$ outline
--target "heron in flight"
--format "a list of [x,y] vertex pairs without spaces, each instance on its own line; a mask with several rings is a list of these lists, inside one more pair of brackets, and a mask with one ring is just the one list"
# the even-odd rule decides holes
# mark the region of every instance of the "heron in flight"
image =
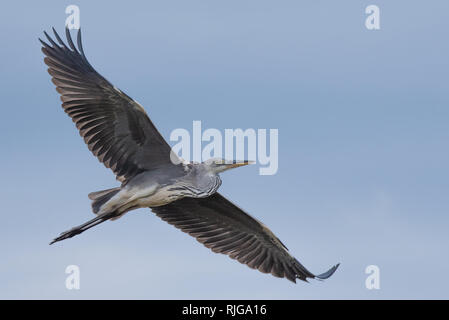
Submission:
[[92,211],[96,216],[91,220],[60,234],[50,244],[75,236],[105,221],[118,219],[129,211],[139,208],[149,208],[163,220],[194,237],[213,252],[225,254],[254,269],[296,282],[296,278],[307,282],[307,278],[326,279],[334,273],[339,263],[320,275],[313,274],[291,255],[286,247],[265,225],[242,210],[216,191],[222,183],[219,174],[227,170],[249,164],[248,161],[226,161],[222,159],[211,159],[201,163],[184,163],[172,152],[171,148],[158,131],[141,105],[113,85],[96,71],[87,60],[83,50],[80,31],[78,31],[76,47],[66,27],[67,45],[53,29],[55,41],[44,31],[48,43],[41,40],[45,63],[62,101],[62,108],[72,119],[89,149],[105,166],[113,171],[122,186],[90,193],[88,197],[92,200]]

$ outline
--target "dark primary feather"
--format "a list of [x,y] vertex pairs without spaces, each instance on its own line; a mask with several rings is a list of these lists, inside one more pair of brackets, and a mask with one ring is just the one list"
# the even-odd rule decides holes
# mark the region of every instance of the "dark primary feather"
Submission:
[[142,171],[153,169],[161,165],[171,164],[170,157],[171,149],[155,127],[142,107],[135,101],[114,86],[93,69],[83,51],[81,40],[81,31],[78,31],[77,41],[78,49],[74,45],[68,29],[66,28],[67,46],[53,28],[57,43],[44,31],[49,44],[39,39],[43,45],[42,50],[45,55],[44,61],[49,66],[48,71],[57,90],[61,95],[62,107],[75,123],[81,135],[91,151],[107,168],[111,168],[121,182],[126,181]]
[[196,238],[201,243],[215,252],[225,254],[238,261],[264,273],[270,273],[277,277],[285,277],[295,283],[297,278],[305,281],[310,278],[326,279],[334,273],[338,265],[333,267],[325,273],[315,276],[290,255],[287,249],[275,235],[264,225],[249,215],[218,193],[211,196],[206,198],[184,198],[164,206],[152,208],[153,212],[163,220]]

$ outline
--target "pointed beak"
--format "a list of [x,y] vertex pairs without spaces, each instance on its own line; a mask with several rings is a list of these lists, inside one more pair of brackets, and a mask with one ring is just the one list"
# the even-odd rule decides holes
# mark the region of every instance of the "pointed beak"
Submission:
[[256,161],[251,161],[246,160],[242,161],[234,161],[231,163],[226,164],[226,165],[228,169],[235,168],[252,164],[256,163],[254,162]]

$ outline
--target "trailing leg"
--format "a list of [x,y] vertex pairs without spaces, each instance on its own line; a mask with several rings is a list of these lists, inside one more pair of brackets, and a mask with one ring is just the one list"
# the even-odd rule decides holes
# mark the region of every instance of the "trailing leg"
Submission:
[[56,242],[70,238],[79,234],[95,226],[116,216],[117,216],[117,212],[109,212],[111,213],[107,213],[101,214],[83,224],[73,228],[69,230],[62,233],[50,243],[50,245]]

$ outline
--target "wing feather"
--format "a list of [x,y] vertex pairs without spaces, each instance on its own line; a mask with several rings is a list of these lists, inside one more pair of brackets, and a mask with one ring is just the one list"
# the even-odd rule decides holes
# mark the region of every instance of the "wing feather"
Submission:
[[322,275],[315,275],[309,271],[296,260],[278,238],[263,224],[243,211],[220,194],[216,193],[206,198],[185,198],[164,206],[152,208],[153,212],[163,220],[194,237],[201,243],[215,252],[225,254],[238,261],[264,273],[270,273],[277,277],[286,278],[294,282],[298,279],[306,281],[307,278],[325,279],[332,275],[338,267],[338,264]]
[[67,28],[66,31],[67,45],[53,28],[55,40],[44,31],[48,43],[40,39],[45,56],[44,60],[57,91],[61,96],[62,106],[65,112],[71,117],[90,151],[108,168],[112,169],[118,180],[124,182],[141,172],[154,169],[163,165],[171,165],[170,157],[171,149],[155,127],[142,107],[135,101],[114,86],[97,72],[88,61],[84,53],[81,38],[81,31],[78,31],[76,47]]

